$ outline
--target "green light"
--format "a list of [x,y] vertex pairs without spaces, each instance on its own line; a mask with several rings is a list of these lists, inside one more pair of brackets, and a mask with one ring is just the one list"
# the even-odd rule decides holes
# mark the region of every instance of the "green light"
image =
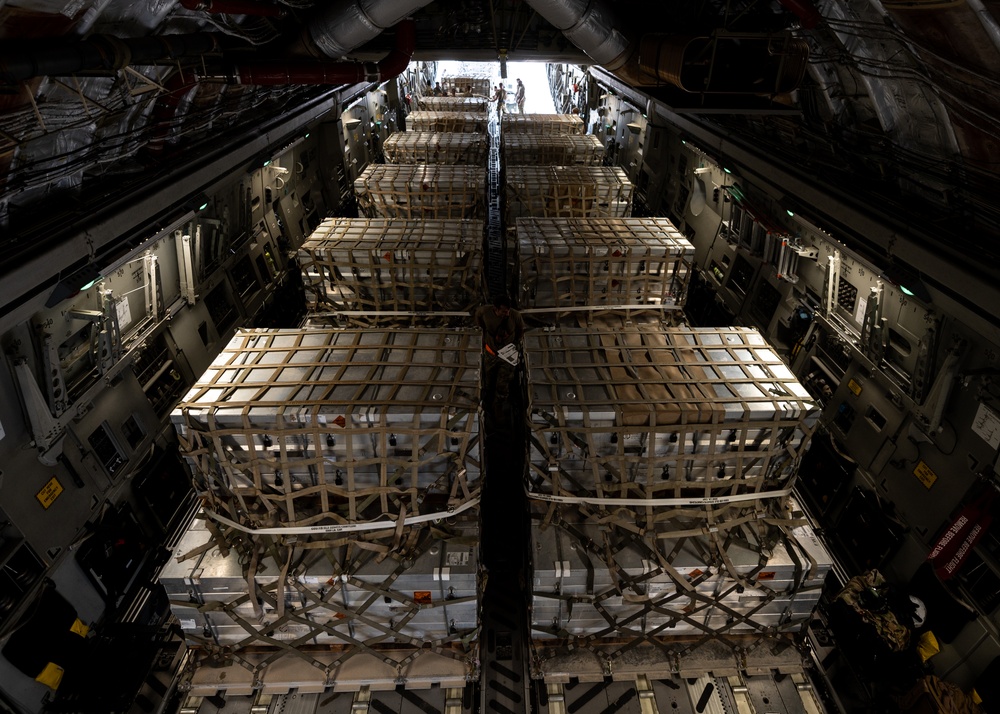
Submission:
[[198,211],[201,211],[207,208],[209,204],[207,201],[201,205],[198,209]]
[[305,139],[309,138],[310,134],[311,133],[306,133],[304,137]]
[[731,174],[733,172],[727,168],[723,167],[724,172],[727,174]]
[[81,291],[90,289],[92,287],[97,283],[102,280],[104,280],[102,276],[98,275],[98,276],[80,288]]
[[265,167],[269,166],[271,164],[271,160],[268,160],[264,162],[263,165]]
[[788,216],[793,217],[795,215],[793,211],[786,209],[786,212]]
[[910,296],[915,296],[915,293],[911,291],[901,284],[899,287],[900,289],[905,295]]
[[681,140],[681,142],[684,146],[685,145],[687,144],[686,140]]

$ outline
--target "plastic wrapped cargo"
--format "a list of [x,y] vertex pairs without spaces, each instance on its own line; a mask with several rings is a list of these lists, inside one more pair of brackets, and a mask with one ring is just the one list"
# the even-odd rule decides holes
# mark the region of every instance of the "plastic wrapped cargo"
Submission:
[[418,110],[410,113],[406,119],[409,131],[420,132],[461,132],[486,134],[488,130],[488,112],[450,111],[424,111]]
[[527,165],[572,165],[601,166],[606,149],[594,135],[514,134],[503,138],[503,149],[506,166]]
[[584,121],[579,115],[569,114],[507,114],[502,117],[501,123],[502,135],[525,134],[557,135],[562,134],[584,134]]
[[563,506],[535,515],[532,530],[533,577],[531,599],[532,676],[558,680],[599,681],[611,671],[618,675],[643,674],[651,678],[675,676],[694,677],[706,674],[792,672],[803,671],[797,642],[822,594],[823,584],[833,560],[791,500],[779,508],[772,504],[751,517],[711,508],[686,510],[680,518],[688,528],[669,535],[636,529],[627,519],[619,521],[614,512],[588,513],[586,507]]
[[482,218],[485,211],[485,191],[486,169],[467,166],[420,165],[389,165],[369,165],[354,184],[360,210],[369,218],[454,219]]
[[672,530],[671,508],[742,503],[750,508],[759,500],[785,497],[793,486],[798,462],[819,415],[818,406],[760,334],[752,328],[663,328],[647,325],[615,328],[564,328],[526,334],[524,348],[530,405],[529,432],[529,488],[532,499],[554,503],[588,503],[600,508],[631,508],[633,520],[644,520],[649,528]]
[[418,330],[248,330],[238,332],[173,411],[172,420],[207,514],[218,522],[252,535],[276,527],[282,534],[319,539],[349,537],[358,542],[392,538],[394,530],[474,508],[478,502],[480,477],[479,378],[481,338],[476,330],[423,328]]
[[[281,680],[283,663],[305,661],[334,678],[353,657],[375,656],[382,662],[401,661],[404,666],[382,675],[388,687],[407,682],[406,662],[433,652],[435,661],[422,663],[422,676],[440,679],[469,679],[475,676],[481,584],[478,523],[474,511],[429,528],[403,530],[395,548],[379,550],[332,546],[320,549],[293,541],[225,539],[209,522],[197,517],[182,537],[159,579],[195,659],[216,653],[274,687]],[[215,686],[220,691],[240,684],[238,679],[225,678]],[[368,668],[368,683],[379,681],[377,666]]]
[[[717,532],[670,539],[637,534],[594,522],[533,527],[532,639],[557,640],[575,636],[627,640],[648,636],[681,637],[713,632],[726,635],[795,633],[802,629],[818,602],[825,577],[832,567],[831,558],[808,525],[760,528],[756,523],[741,523]],[[694,533],[703,524],[692,521]]]
[[489,150],[488,136],[484,134],[448,132],[393,132],[384,143],[383,149],[387,162],[397,164],[444,164],[485,166]]
[[431,313],[426,318],[441,320],[434,312],[469,312],[484,301],[483,270],[483,223],[479,221],[447,220],[406,221],[399,219],[326,219],[297,251],[305,289],[307,307],[312,313],[336,311],[338,320],[348,324],[366,324],[409,321],[419,317],[384,313]]
[[467,112],[482,113],[488,110],[488,99],[484,92],[484,96],[423,96],[417,100],[419,110],[441,112]]
[[630,216],[633,191],[633,186],[622,169],[618,167],[564,166],[514,166],[506,168],[506,213],[508,225],[513,225],[515,219],[521,217],[574,218],[603,217],[614,218]]
[[640,310],[643,304],[663,308],[681,308],[685,298],[695,247],[665,218],[519,218],[516,223],[518,284],[520,307],[530,309],[553,309],[551,316],[568,315],[577,309],[599,306],[631,306],[630,311]]

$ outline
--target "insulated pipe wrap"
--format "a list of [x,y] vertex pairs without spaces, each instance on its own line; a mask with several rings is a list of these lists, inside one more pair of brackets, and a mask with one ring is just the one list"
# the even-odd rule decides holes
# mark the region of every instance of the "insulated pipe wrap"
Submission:
[[629,56],[630,43],[627,37],[615,28],[620,24],[615,18],[613,11],[601,0],[527,0],[528,4],[548,22],[561,31],[577,47],[611,72],[621,66]]
[[308,29],[309,38],[323,54],[331,58],[338,59],[376,37],[384,30],[396,24],[405,17],[428,4],[432,0],[341,0],[330,6],[312,21]]

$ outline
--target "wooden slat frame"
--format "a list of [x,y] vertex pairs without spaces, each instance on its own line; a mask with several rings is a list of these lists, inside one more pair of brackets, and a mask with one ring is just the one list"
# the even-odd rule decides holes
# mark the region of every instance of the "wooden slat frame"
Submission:
[[369,218],[452,219],[484,218],[486,170],[469,166],[410,165],[370,165],[354,183],[360,210]]
[[[565,308],[578,306],[651,304],[661,306],[681,307],[685,301],[694,249],[693,245],[666,218],[518,218],[516,224],[519,297],[521,308]],[[552,317],[577,317],[576,312],[553,313]]]
[[387,163],[400,164],[435,164],[468,165],[485,167],[489,150],[488,135],[476,133],[408,131],[394,133],[382,144]]
[[601,217],[630,217],[634,187],[621,167],[559,166],[514,166],[506,169],[506,205],[507,225],[513,225],[515,219],[521,217],[576,218]]
[[[371,324],[378,318],[377,312],[392,311],[431,313],[441,311],[468,312],[484,301],[483,262],[484,225],[481,221],[443,220],[408,221],[400,219],[327,219],[320,224],[298,251],[308,308],[311,312],[344,311],[369,312],[374,314],[342,318],[346,323]],[[425,320],[434,321],[434,314],[429,314]]]
[[418,110],[437,112],[468,112],[479,113],[488,112],[489,99],[485,96],[424,96],[417,99]]
[[541,134],[512,134],[503,137],[504,158],[506,166],[527,165],[571,165],[598,166],[602,165],[606,149],[594,135],[561,134],[557,135]]
[[502,135],[527,134],[555,135],[560,134],[573,134],[580,135],[584,134],[584,122],[580,116],[571,114],[507,114],[502,117],[501,123]]
[[407,125],[410,131],[421,132],[465,132],[487,134],[488,130],[488,112],[432,111],[424,111],[418,110],[410,113],[407,117]]
[[492,81],[490,77],[469,75],[465,76],[445,76],[441,78],[441,84],[443,90],[450,93],[453,89],[460,95],[471,95],[484,97],[488,97],[492,95]]

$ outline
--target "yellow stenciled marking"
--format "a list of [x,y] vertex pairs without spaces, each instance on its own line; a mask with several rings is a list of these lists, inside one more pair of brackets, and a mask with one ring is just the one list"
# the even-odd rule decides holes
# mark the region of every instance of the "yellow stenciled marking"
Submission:
[[57,478],[53,476],[46,484],[36,495],[37,499],[45,509],[48,509],[56,499],[64,490]]
[[848,388],[855,396],[859,396],[862,391],[862,386],[857,382],[853,378],[848,383]]
[[923,461],[920,461],[915,468],[913,472],[914,474],[926,488],[930,489],[936,481],[938,477],[934,471]]

